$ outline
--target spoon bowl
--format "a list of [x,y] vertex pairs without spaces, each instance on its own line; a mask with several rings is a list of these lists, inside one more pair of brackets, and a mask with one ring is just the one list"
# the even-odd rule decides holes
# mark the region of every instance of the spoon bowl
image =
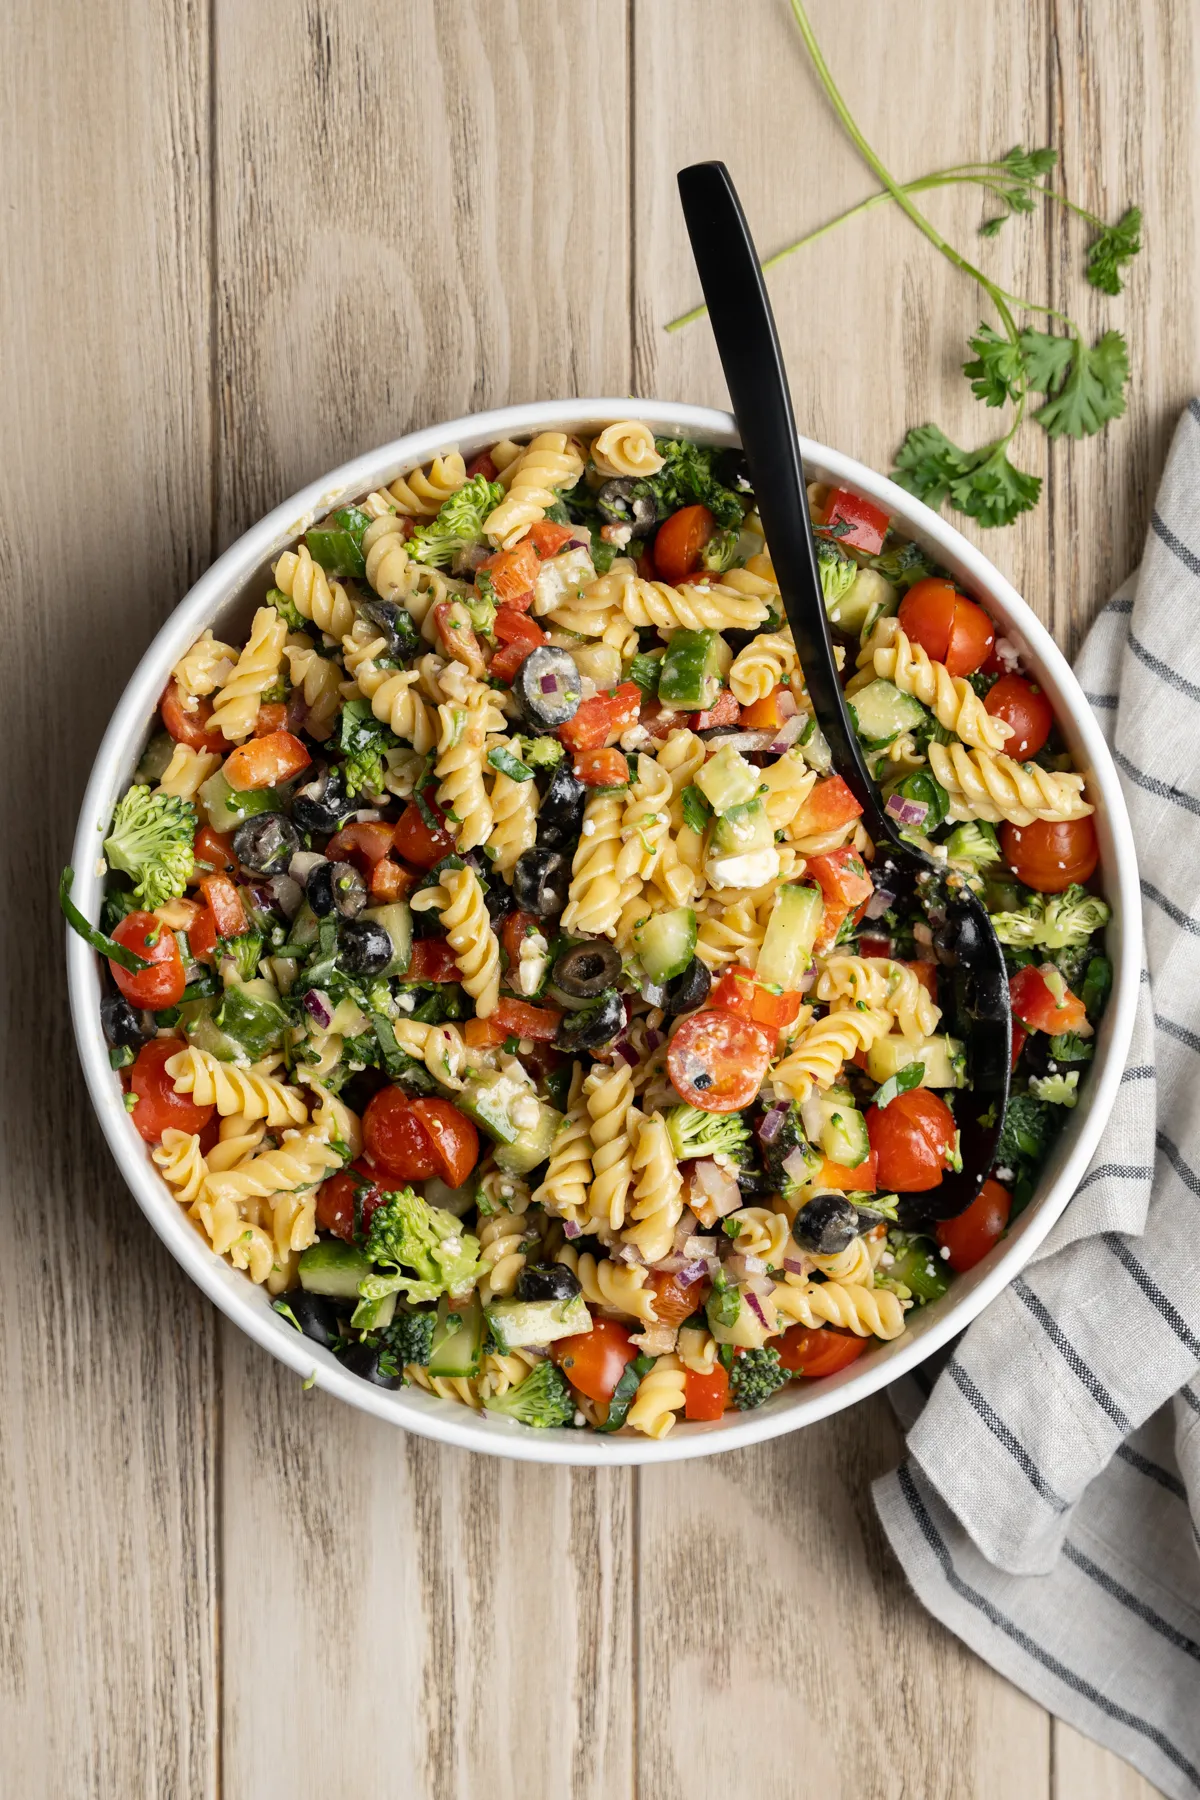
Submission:
[[685,219],[783,604],[816,718],[838,771],[862,809],[862,823],[876,846],[873,872],[878,890],[890,893],[904,906],[919,905],[929,919],[939,962],[953,970],[956,1024],[966,1046],[971,1104],[959,1108],[961,1171],[948,1171],[938,1188],[903,1201],[904,1221],[912,1224],[956,1216],[973,1202],[994,1163],[1008,1092],[1011,1055],[1011,1017],[1004,955],[985,908],[966,883],[904,837],[883,807],[854,731],[842,692],[819,573],[818,558],[788,382],[759,260],[735,187],[723,162],[705,162],[680,170],[678,183]]

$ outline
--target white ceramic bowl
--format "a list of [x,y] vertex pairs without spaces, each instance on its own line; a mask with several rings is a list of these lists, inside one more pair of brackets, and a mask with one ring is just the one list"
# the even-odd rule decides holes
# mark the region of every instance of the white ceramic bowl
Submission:
[[[1084,696],[1056,644],[1004,577],[950,525],[899,487],[838,452],[801,440],[807,477],[846,485],[879,502],[965,589],[981,599],[1045,689],[1097,809],[1103,888],[1114,910],[1108,940],[1116,978],[1083,1097],[1051,1153],[1036,1196],[1006,1239],[939,1302],[919,1310],[903,1338],[873,1348],[844,1372],[814,1385],[790,1385],[762,1409],[706,1425],[679,1423],[663,1441],[563,1429],[537,1432],[410,1389],[388,1392],[355,1376],[272,1312],[267,1293],[214,1255],[160,1179],[124,1108],[100,1025],[101,968],[96,954],[68,930],[67,959],[74,1026],[88,1089],[116,1162],[152,1226],[195,1282],[247,1334],[305,1379],[395,1425],[467,1449],[549,1463],[604,1465],[687,1459],[766,1440],[841,1410],[899,1377],[963,1329],[1022,1268],[1066,1205],[1091,1156],[1113,1103],[1130,1039],[1139,979],[1140,899],[1132,836],[1116,771]],[[96,868],[111,808],[130,781],[172,665],[206,626],[234,642],[269,583],[269,565],[316,517],[453,448],[468,456],[502,438],[555,428],[587,436],[603,424],[634,413],[663,434],[681,433],[724,446],[738,442],[731,415],[693,406],[615,398],[552,402],[512,407],[430,428],[358,457],[286,501],[244,535],[199,580],[150,645],[119,704],[101,746],[85,796],[74,848],[75,898],[87,917],[98,918],[102,884]]]

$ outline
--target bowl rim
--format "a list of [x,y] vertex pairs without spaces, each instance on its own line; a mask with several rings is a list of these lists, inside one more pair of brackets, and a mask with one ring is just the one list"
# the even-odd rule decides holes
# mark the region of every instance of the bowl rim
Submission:
[[[161,1180],[125,1111],[99,1023],[100,957],[67,927],[66,951],[71,1014],[88,1093],[118,1168],[155,1231],[199,1288],[252,1339],[307,1381],[377,1417],[444,1444],[524,1461],[592,1467],[681,1461],[764,1442],[833,1414],[892,1383],[962,1331],[1023,1268],[1063,1212],[1091,1157],[1116,1097],[1132,1033],[1141,969],[1141,901],[1135,849],[1120,782],[1096,718],[1055,640],[998,569],[948,522],[904,490],[851,457],[801,436],[804,465],[877,501],[1006,617],[1006,630],[1034,663],[1070,723],[1100,807],[1097,820],[1112,849],[1102,864],[1118,937],[1113,988],[1089,1082],[1088,1107],[1045,1190],[1032,1201],[1009,1237],[964,1282],[971,1283],[943,1312],[808,1392],[790,1389],[790,1404],[672,1432],[663,1440],[602,1436],[583,1430],[534,1431],[413,1389],[385,1390],[358,1378],[272,1313],[262,1291],[216,1256]],[[670,401],[602,397],[523,403],[436,424],[354,457],[271,510],[221,554],[163,623],[128,682],[100,744],[83,799],[73,849],[76,902],[88,917],[97,917],[103,878],[99,864],[103,830],[175,660],[264,564],[331,507],[451,449],[549,429],[585,430],[625,417],[644,418],[661,436],[680,431],[736,445],[736,425],[729,412]]]

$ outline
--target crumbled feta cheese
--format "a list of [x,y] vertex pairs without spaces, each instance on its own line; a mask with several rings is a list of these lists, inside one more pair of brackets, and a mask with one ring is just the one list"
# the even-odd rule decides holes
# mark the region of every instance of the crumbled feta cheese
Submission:
[[717,888],[757,888],[778,878],[780,871],[780,862],[777,850],[769,848],[739,856],[711,859],[706,863],[706,871],[710,884]]
[[531,1094],[522,1094],[511,1103],[508,1112],[511,1123],[520,1131],[531,1130],[537,1126],[540,1116],[540,1107],[537,1098]]
[[1004,636],[998,636],[995,641],[993,649],[993,655],[1003,666],[1007,672],[1014,672],[1019,668],[1020,660],[1020,654],[1016,646]]
[[[948,1261],[950,1256],[950,1250],[948,1246],[944,1246],[939,1249],[939,1257],[944,1261]],[[932,1273],[932,1268],[929,1272]]]
[[625,547],[632,540],[633,528],[631,524],[620,524],[610,523],[603,526],[600,531],[601,540],[621,548]]
[[400,993],[396,999],[396,1003],[400,1010],[409,1013],[414,1011],[417,1003],[415,995],[411,993]]
[[1007,1167],[996,1167],[995,1174],[997,1180],[1002,1183],[1006,1183],[1011,1182],[1014,1178],[1014,1171]]
[[596,827],[594,820],[585,819],[582,826],[582,836],[589,837],[595,833]]
[[643,748],[652,741],[651,735],[644,725],[638,722],[627,729],[621,736],[619,740],[620,747],[626,751],[635,751]]
[[535,615],[546,615],[596,579],[589,548],[577,546],[543,562],[539,570],[534,589],[533,611]]

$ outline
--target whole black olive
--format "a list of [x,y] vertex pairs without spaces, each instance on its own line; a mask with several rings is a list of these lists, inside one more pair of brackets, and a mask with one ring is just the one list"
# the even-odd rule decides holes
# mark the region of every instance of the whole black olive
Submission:
[[286,869],[292,857],[300,848],[300,834],[290,819],[278,812],[265,812],[251,816],[238,827],[233,838],[234,854],[243,867],[262,874],[272,874]]
[[694,1011],[705,1005],[711,989],[711,975],[705,964],[696,956],[681,973],[666,984],[663,1010],[669,1014],[676,1015]]
[[793,1237],[802,1248],[814,1254],[831,1255],[846,1249],[859,1232],[857,1209],[845,1196],[838,1194],[824,1194],[817,1196],[800,1209],[793,1224]]
[[565,1264],[534,1265],[523,1268],[517,1280],[515,1291],[517,1299],[523,1301],[563,1301],[572,1299],[581,1292],[581,1285],[577,1275]]
[[305,1336],[326,1348],[332,1348],[340,1338],[337,1304],[326,1297],[311,1293],[301,1287],[283,1294],[273,1302],[274,1309],[287,1318],[289,1314]]
[[532,651],[520,665],[513,682],[513,689],[525,718],[537,733],[552,732],[573,717],[582,700],[582,686],[579,671],[567,651],[548,645],[542,645]]
[[371,595],[359,600],[359,608],[386,639],[388,657],[398,660],[405,660],[423,648],[413,620],[407,609],[392,602]]
[[107,1042],[113,1048],[128,1047],[136,1050],[154,1034],[153,1030],[148,1031],[145,1026],[143,1014],[135,1010],[122,995],[106,994],[101,999],[100,1012],[103,1031]]
[[631,525],[636,531],[649,530],[657,521],[657,509],[652,495],[637,492],[638,484],[635,478],[617,477],[606,481],[598,491],[596,497],[597,511],[610,523]]
[[518,907],[542,917],[555,916],[563,911],[567,903],[570,879],[570,866],[563,854],[538,846],[523,852],[513,869],[512,888]]
[[291,807],[293,821],[300,830],[309,833],[326,833],[336,831],[340,825],[357,807],[357,802],[347,795],[342,775],[338,770],[324,766],[314,778],[295,792]]
[[626,1020],[625,1005],[616,990],[611,989],[579,1011],[564,1015],[554,1040],[557,1047],[568,1054],[582,1050],[597,1050],[611,1043],[624,1027]]
[[348,973],[367,976],[380,974],[392,960],[394,948],[390,935],[378,921],[359,919],[343,923],[339,933],[339,959]]
[[367,902],[367,889],[362,877],[352,864],[342,861],[331,863],[326,860],[315,865],[309,874],[305,886],[306,896],[313,911],[321,918],[335,912],[342,918],[353,919],[363,910]]
[[573,997],[587,999],[597,997],[614,984],[620,975],[622,964],[621,958],[614,946],[599,940],[574,945],[559,956],[554,965],[552,979],[554,984]]
[[[364,1340],[353,1344],[342,1353],[341,1360],[345,1367],[369,1382],[387,1389],[400,1388],[402,1381],[402,1374],[393,1356],[387,1353],[384,1345],[372,1345]],[[386,1365],[380,1366],[386,1354]]]
[[537,819],[537,844],[545,848],[562,850],[574,847],[580,837],[588,793],[587,787],[574,776],[568,761],[564,760],[554,770],[539,809]]

